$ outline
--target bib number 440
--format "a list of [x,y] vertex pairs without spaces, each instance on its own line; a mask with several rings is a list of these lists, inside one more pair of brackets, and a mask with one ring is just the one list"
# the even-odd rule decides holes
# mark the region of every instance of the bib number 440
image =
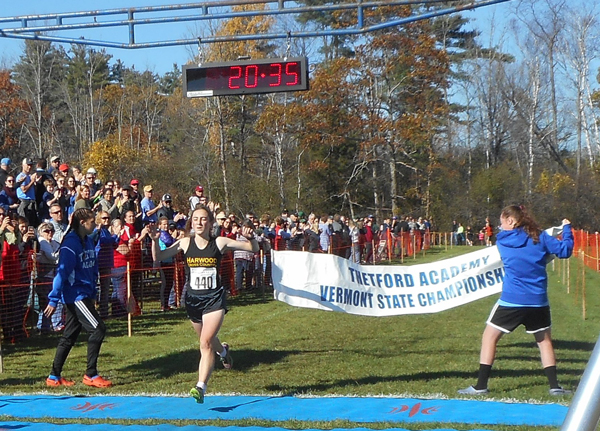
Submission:
[[216,268],[212,267],[206,268],[201,267],[197,268],[191,268],[191,289],[196,290],[206,290],[213,289],[217,288],[217,273]]
[[211,277],[196,277],[192,287],[195,290],[200,290],[213,289],[214,287],[213,282],[213,278]]

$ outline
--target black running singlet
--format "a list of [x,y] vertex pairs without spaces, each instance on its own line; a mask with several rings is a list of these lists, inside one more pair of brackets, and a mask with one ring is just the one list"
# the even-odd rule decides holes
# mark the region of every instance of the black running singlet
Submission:
[[219,268],[222,254],[217,245],[215,238],[211,238],[206,247],[202,250],[197,247],[194,236],[192,237],[187,251],[185,254],[185,260],[186,266],[189,270],[187,293],[196,296],[205,295],[221,287],[219,272]]

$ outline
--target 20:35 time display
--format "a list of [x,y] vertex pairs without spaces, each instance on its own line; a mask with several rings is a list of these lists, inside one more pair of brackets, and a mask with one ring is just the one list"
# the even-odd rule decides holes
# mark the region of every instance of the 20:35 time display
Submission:
[[223,95],[267,93],[308,90],[308,70],[306,57],[279,59],[246,60],[222,63],[211,63],[198,66],[184,66],[184,95],[188,97],[205,97]]
[[246,88],[257,88],[261,83],[263,87],[267,82],[269,87],[280,87],[281,85],[290,86],[296,86],[299,82],[299,71],[300,67],[298,62],[290,62],[282,63],[278,62],[261,65],[253,64],[242,66],[238,65],[230,67],[230,75],[228,85],[231,90]]

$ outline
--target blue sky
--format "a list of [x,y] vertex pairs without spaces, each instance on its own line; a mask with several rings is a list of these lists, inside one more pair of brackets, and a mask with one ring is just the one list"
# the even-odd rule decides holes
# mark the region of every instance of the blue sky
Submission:
[[[58,1],[38,0],[26,0],[16,1],[4,0],[0,12],[0,17],[8,17],[50,13],[118,9],[130,7],[157,6],[169,4],[168,0],[105,0],[101,1],[93,0],[62,0]],[[170,47],[135,49],[128,49],[106,48],[107,52],[113,56],[113,60],[119,58],[129,67],[135,66],[136,70],[150,70],[159,74],[172,70],[174,62],[180,66],[188,61],[191,55],[197,48],[193,46],[175,46]],[[190,30],[194,24],[166,24],[151,26],[136,26],[136,42],[162,41],[169,39],[187,39],[194,36]],[[482,7],[472,11],[464,12],[465,16],[474,20],[472,24],[475,28],[484,29],[489,27],[491,18],[500,19],[510,14],[510,2],[495,5]],[[128,39],[127,28],[105,28],[101,30],[74,30],[61,35],[75,38],[81,36],[98,40],[108,40],[113,42],[126,43]],[[0,38],[0,67],[10,66],[17,61],[22,49],[24,42],[18,39]],[[153,17],[165,16],[154,14]]]
[[[0,12],[0,17],[8,17],[39,14],[72,12],[128,8],[129,7],[158,6],[169,4],[169,0],[62,0],[58,1],[38,0],[28,0],[14,1],[4,0]],[[186,62],[190,56],[190,50],[196,50],[196,47],[175,46],[171,47],[140,49],[128,49],[106,48],[107,52],[113,56],[113,60],[119,58],[128,66],[134,66],[138,70],[150,70],[161,74],[171,70],[174,62],[180,66]],[[136,42],[143,42],[193,38],[189,32],[190,24],[180,24],[137,26],[135,30]],[[99,30],[90,30],[82,29],[61,33],[61,36],[76,38],[82,36],[97,40],[108,40],[113,42],[128,43],[128,32],[126,27],[109,27]],[[0,38],[0,66],[10,65],[17,60],[22,51],[24,43],[21,39]],[[153,14],[153,17],[165,16]],[[123,15],[117,17],[122,20]],[[102,49],[100,46],[94,49]]]

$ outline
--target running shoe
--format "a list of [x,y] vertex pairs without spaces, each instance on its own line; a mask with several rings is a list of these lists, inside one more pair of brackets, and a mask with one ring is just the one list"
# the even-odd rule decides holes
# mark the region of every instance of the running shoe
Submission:
[[557,396],[568,395],[572,394],[572,391],[568,390],[565,389],[559,386],[558,388],[553,388],[549,389],[549,394],[553,396]]
[[203,404],[204,402],[204,393],[202,389],[200,387],[196,386],[190,390],[190,394],[196,401],[196,403]]
[[83,384],[84,384],[91,387],[102,388],[106,388],[112,386],[112,382],[98,375],[91,377],[84,375],[83,380]]
[[486,394],[489,392],[487,388],[483,389],[477,389],[472,386],[468,386],[470,387],[464,389],[458,390],[458,393],[462,395],[481,395]]
[[69,387],[74,385],[75,383],[76,382],[72,381],[66,379],[61,377],[52,376],[51,374],[46,380],[46,385],[52,387],[62,386],[66,386]]
[[222,343],[223,348],[225,351],[225,355],[223,356],[220,355],[220,360],[222,363],[225,369],[231,369],[233,365],[233,360],[230,351],[230,346],[226,343]]

